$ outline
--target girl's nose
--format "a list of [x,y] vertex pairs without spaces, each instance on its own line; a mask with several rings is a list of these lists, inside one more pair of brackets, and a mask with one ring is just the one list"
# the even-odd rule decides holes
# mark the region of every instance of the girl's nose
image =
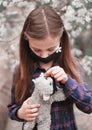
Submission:
[[48,52],[42,52],[41,55],[42,58],[44,58],[48,57],[49,53],[48,55]]

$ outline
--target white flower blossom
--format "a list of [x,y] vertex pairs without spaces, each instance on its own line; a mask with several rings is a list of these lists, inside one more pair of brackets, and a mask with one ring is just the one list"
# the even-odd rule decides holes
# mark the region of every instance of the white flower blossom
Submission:
[[23,1],[24,0],[12,0],[13,3],[15,3]]
[[67,21],[64,21],[65,27],[68,31],[73,29],[73,28],[72,24]]
[[85,24],[85,19],[82,17],[77,17],[76,19],[76,23],[79,23],[83,25]]
[[85,19],[88,23],[92,20],[91,19],[90,17],[86,15]]
[[2,62],[2,60],[8,60],[8,57],[6,53],[4,53],[4,54],[0,56],[0,62]]
[[23,2],[23,0],[12,0],[11,3],[10,1],[8,6],[11,7],[15,5],[13,4],[20,4],[18,3]]
[[3,0],[0,0],[0,6],[2,4]]
[[11,47],[11,50],[15,51],[16,49],[16,48],[13,44],[9,47]]
[[73,48],[72,51],[73,54],[78,57],[82,56],[82,51],[76,48]]
[[72,5],[76,7],[77,8],[79,8],[83,6],[83,3],[79,0],[73,0],[72,3]]
[[85,17],[86,13],[87,13],[87,9],[86,8],[82,8],[77,11],[78,17]]
[[16,9],[15,11],[11,11],[13,12],[9,11],[7,13],[8,17],[10,14],[10,16],[14,15],[18,15],[18,11]]
[[24,2],[20,2],[16,5],[18,5],[18,7],[26,7],[28,3],[27,1],[22,1]]
[[1,4],[3,4],[3,6],[7,7],[8,3],[9,2],[5,1]]
[[43,5],[45,3],[49,3],[51,1],[49,0],[42,0]]
[[75,37],[79,36],[80,32],[81,32],[81,28],[80,27],[78,28],[77,29],[72,31],[71,33],[74,38],[77,38]]
[[59,2],[58,0],[52,0],[52,5],[54,8],[58,6]]
[[0,27],[0,37],[2,37],[6,36],[6,29],[4,24],[1,24]]
[[92,2],[92,0],[84,0],[86,3],[91,2]]

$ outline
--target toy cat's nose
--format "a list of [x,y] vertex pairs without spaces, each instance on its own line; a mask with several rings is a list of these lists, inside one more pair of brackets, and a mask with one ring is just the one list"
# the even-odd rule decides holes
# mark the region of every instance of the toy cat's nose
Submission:
[[52,85],[51,81],[50,84],[51,85]]

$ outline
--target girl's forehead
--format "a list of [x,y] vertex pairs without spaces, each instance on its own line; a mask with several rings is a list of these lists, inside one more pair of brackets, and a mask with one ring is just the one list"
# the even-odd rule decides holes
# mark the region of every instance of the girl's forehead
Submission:
[[52,36],[45,38],[46,39],[38,40],[40,39],[29,38],[29,43],[31,47],[36,48],[40,48],[41,49],[53,47],[60,43],[60,36],[54,37],[50,37]]

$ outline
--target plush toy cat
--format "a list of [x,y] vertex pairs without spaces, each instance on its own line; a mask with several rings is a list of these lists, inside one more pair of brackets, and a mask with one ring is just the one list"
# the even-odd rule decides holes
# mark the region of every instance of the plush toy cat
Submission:
[[58,88],[57,87],[57,91],[55,91],[54,95],[53,93],[54,89],[53,84],[53,79],[50,77],[46,77],[45,78],[44,73],[40,73],[42,74],[38,77],[39,78],[33,79],[34,85],[35,83],[35,88],[33,93],[31,97],[30,98],[29,104],[37,104],[37,103],[41,105],[39,109],[39,115],[36,120],[27,122],[25,122],[24,126],[24,130],[32,130],[37,122],[37,126],[38,130],[50,130],[51,121],[51,117],[50,113],[51,109],[51,104],[55,101],[60,101],[65,100],[65,96],[62,89]]

